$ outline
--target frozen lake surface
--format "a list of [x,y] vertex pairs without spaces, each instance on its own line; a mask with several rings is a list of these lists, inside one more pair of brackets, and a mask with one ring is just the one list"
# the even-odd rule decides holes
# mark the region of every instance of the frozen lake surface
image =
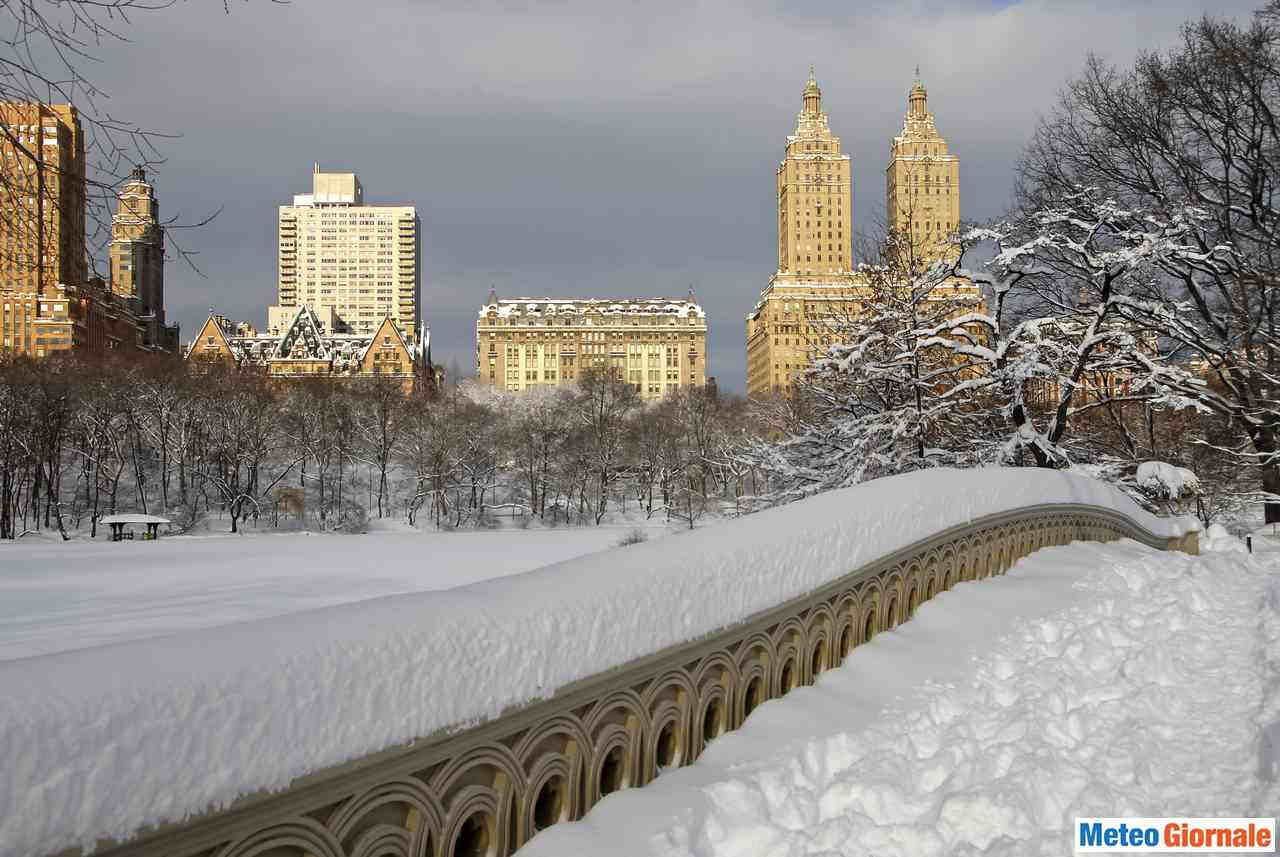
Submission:
[[153,541],[22,541],[0,545],[0,661],[91,647],[264,618],[394,594],[441,590],[517,573],[614,546],[627,528],[605,528],[464,532],[401,532],[348,535],[298,533],[239,536],[173,537]]

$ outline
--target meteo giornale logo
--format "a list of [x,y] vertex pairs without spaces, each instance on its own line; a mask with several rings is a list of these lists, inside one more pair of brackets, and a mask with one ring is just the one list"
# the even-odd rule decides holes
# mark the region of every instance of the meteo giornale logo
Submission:
[[1275,835],[1275,818],[1077,818],[1075,822],[1075,852],[1082,853],[1271,853],[1276,852]]

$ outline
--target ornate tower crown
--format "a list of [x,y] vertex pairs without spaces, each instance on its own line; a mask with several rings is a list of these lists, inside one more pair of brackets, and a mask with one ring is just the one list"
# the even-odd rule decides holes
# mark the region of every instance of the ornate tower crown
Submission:
[[908,108],[904,117],[903,134],[894,142],[900,142],[908,140],[925,141],[941,140],[933,116],[928,110],[927,99],[927,90],[919,78],[919,70],[917,66],[915,81],[908,94]]
[[927,91],[921,82],[917,78],[909,94],[909,99],[908,118],[916,120],[925,120],[929,118],[927,107]]
[[808,79],[803,94],[803,107],[804,113],[810,116],[817,116],[821,111],[821,91],[816,82],[815,71],[813,66],[811,66]]

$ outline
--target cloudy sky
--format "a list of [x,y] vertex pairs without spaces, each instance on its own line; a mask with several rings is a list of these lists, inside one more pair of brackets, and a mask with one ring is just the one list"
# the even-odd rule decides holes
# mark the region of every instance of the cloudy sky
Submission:
[[288,5],[236,1],[227,15],[216,0],[201,0],[133,16],[127,44],[103,44],[100,74],[111,114],[182,136],[163,145],[167,160],[155,177],[163,214],[191,220],[223,207],[214,223],[181,237],[199,256],[203,278],[172,262],[167,273],[167,309],[189,338],[211,308],[262,325],[276,289],[276,206],[309,189],[312,166],[359,173],[368,202],[415,203],[422,222],[422,311],[433,330],[433,357],[471,372],[475,311],[493,285],[502,296],[682,296],[692,284],[711,321],[710,371],[728,391],[744,388],[743,319],[776,266],[774,171],[794,122],[808,68],[815,65],[830,122],[852,158],[857,225],[870,230],[883,214],[883,173],[890,137],[899,131],[915,66],[918,62],[940,128],[961,160],[962,215],[968,220],[996,216],[1008,201],[1013,163],[1038,117],[1091,50],[1122,64],[1137,52],[1170,44],[1181,21],[1208,11],[1244,17],[1262,0],[1037,0],[742,2],[416,2],[412,0],[296,0]]

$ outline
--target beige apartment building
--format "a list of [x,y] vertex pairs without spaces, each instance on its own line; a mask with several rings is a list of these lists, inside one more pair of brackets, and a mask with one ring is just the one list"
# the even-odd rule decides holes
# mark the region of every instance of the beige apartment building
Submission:
[[372,336],[388,316],[410,335],[418,330],[420,280],[418,218],[413,205],[373,205],[364,203],[363,190],[356,174],[321,172],[316,164],[311,193],[295,195],[292,204],[278,207],[278,299],[268,312],[268,329],[278,333],[291,323],[300,307],[307,306],[323,317],[331,312],[337,319],[337,330]]
[[[843,155],[821,106],[821,92],[811,69],[794,132],[786,138],[784,158],[778,169],[778,265],[746,320],[747,392],[752,396],[788,390],[795,375],[838,338],[840,329],[857,318],[872,293],[866,278],[855,271],[852,250],[852,197],[848,155]],[[903,134],[891,143],[887,211],[892,229],[920,226],[921,251],[940,252],[935,243],[950,232],[959,221],[958,158],[948,152],[927,109],[924,87],[917,81],[910,93]],[[945,300],[969,303],[980,294],[970,283],[948,282]]]
[[499,299],[494,290],[479,311],[476,326],[476,379],[513,392],[541,386],[575,385],[585,370],[598,369],[631,383],[644,399],[656,399],[682,387],[705,385],[707,318],[690,290],[687,298],[574,299],[536,298]]

